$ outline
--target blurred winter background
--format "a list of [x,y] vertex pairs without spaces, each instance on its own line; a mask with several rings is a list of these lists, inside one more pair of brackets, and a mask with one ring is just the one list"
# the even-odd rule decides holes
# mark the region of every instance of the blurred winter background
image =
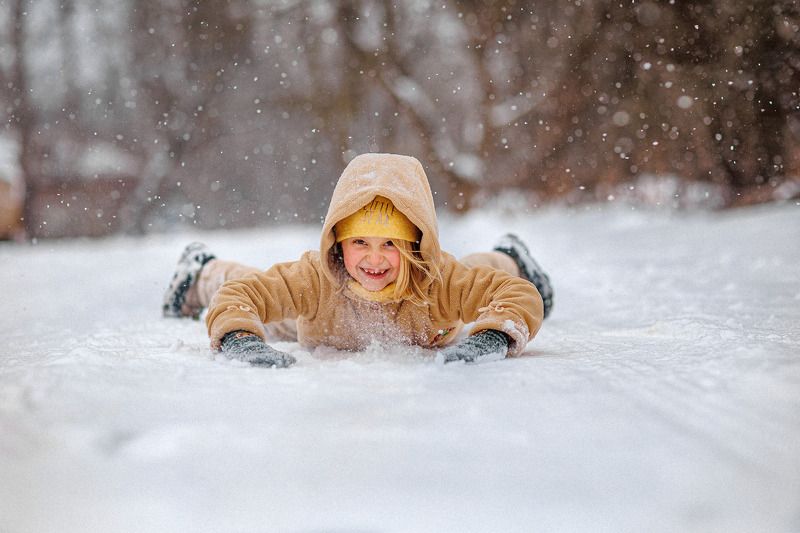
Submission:
[[224,228],[320,220],[338,173],[355,154],[374,150],[412,154],[425,162],[439,205],[458,212],[487,204],[501,191],[512,191],[518,208],[528,210],[549,202],[632,201],[671,206],[720,208],[795,198],[800,194],[800,8],[795,0],[612,1],[608,0],[517,1],[249,0],[2,0],[0,10],[0,235],[32,238],[134,234],[185,227]]
[[[568,531],[798,533],[800,524],[800,6],[796,0],[409,0],[0,0],[0,240],[0,376],[0,533],[179,532],[403,533]],[[522,357],[479,366],[435,365],[432,353],[403,346],[375,346],[356,354],[281,343],[299,362],[285,372],[249,367],[212,353],[202,324],[160,317],[161,297],[183,244],[202,239],[222,256],[265,268],[315,247],[331,190],[347,161],[367,150],[411,154],[423,161],[435,193],[444,248],[457,254],[479,251],[510,228],[524,236],[555,283],[555,311]]]

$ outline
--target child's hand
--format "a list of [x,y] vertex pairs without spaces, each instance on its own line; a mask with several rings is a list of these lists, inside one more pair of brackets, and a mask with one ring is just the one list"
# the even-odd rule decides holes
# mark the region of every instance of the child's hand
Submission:
[[250,363],[255,366],[264,366],[280,368],[284,368],[293,364],[297,361],[292,355],[276,350],[267,344],[258,335],[243,331],[234,331],[225,335],[222,340],[222,350],[228,357]]
[[436,357],[437,362],[446,363],[461,361],[469,363],[475,363],[499,360],[506,357],[509,344],[509,337],[500,331],[488,329],[470,336],[455,345],[445,348],[438,353]]

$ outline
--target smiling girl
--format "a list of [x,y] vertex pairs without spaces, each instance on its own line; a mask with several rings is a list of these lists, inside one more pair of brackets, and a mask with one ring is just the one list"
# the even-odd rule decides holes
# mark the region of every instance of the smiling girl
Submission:
[[[306,252],[299,260],[275,265],[266,271],[215,258],[203,244],[191,243],[184,251],[164,300],[164,316],[198,316],[207,305],[206,323],[213,348],[250,364],[283,367],[294,363],[294,358],[267,345],[266,340],[295,340],[305,347],[328,346],[343,350],[362,350],[371,343],[416,345],[440,351],[441,360],[475,362],[519,355],[533,338],[552,307],[552,291],[549,280],[517,236],[505,235],[491,252],[473,254],[459,260],[440,250],[436,217],[430,186],[420,163],[412,157],[389,154],[364,154],[353,159],[343,172],[334,191],[322,231],[320,250]],[[470,335],[457,343],[452,343],[465,323],[473,323]]]

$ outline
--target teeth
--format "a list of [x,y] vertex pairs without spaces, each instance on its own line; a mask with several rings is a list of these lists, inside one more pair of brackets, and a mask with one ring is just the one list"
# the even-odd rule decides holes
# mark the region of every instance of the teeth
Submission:
[[385,270],[375,270],[363,268],[363,270],[369,274],[376,275],[380,275],[387,271]]

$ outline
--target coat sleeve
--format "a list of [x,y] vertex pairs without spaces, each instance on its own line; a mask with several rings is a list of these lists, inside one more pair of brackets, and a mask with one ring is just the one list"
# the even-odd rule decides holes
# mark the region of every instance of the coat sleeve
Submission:
[[527,280],[487,266],[468,267],[449,256],[445,262],[441,291],[439,298],[439,310],[445,318],[461,320],[466,323],[474,322],[472,334],[491,328],[506,333],[511,339],[508,355],[515,356],[521,353],[529,341],[533,339],[540,327],[543,319],[543,301],[536,287]]
[[312,317],[316,314],[319,300],[320,272],[310,254],[307,253],[298,261],[277,264],[266,271],[224,283],[211,300],[206,318],[206,323],[212,347],[219,350],[222,337],[229,332],[239,330],[247,331],[265,338],[264,324],[287,319],[294,319],[300,316]]

